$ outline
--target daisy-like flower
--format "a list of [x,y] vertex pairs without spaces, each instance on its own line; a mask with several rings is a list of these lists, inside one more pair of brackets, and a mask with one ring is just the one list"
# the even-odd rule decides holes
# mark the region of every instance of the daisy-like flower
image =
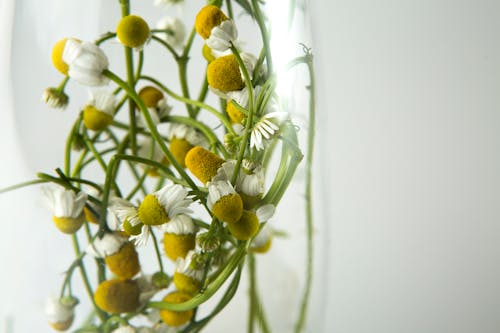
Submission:
[[244,241],[249,239],[253,237],[258,233],[260,224],[266,221],[271,218],[274,213],[274,206],[269,204],[270,205],[265,205],[259,208],[254,212],[254,211],[247,210],[243,211],[242,217],[235,223],[227,224],[227,227],[230,232],[236,239]]
[[[163,322],[170,326],[175,327],[180,327],[188,323],[194,315],[194,310],[193,309],[185,311],[160,310],[160,316]],[[165,296],[162,301],[170,303],[182,303],[187,301],[192,298],[191,294],[185,292],[179,291],[174,291]]]
[[[243,108],[247,109],[249,105],[249,96],[247,87],[244,87],[242,90],[229,92],[226,94],[230,97],[227,104],[226,111],[230,119],[233,124],[241,124],[246,117],[232,102],[233,101]],[[257,86],[253,88],[254,106],[256,101],[259,95],[261,90],[261,86]]]
[[250,142],[250,147],[259,150],[263,150],[264,146],[265,140],[268,140],[274,136],[276,132],[278,132],[281,124],[288,116],[287,112],[275,111],[264,115],[253,127],[251,131]]
[[107,69],[109,65],[108,58],[98,46],[89,42],[82,42],[72,39],[68,39],[65,43],[64,50],[62,54],[62,60],[68,67],[67,75],[81,84],[88,86],[101,86],[107,84],[109,80],[103,75],[103,71]]
[[183,47],[184,40],[186,36],[186,29],[183,21],[176,17],[167,16],[161,19],[157,24],[157,29],[166,31],[162,34],[163,38],[168,44],[177,49],[179,49]]
[[68,104],[69,100],[68,94],[67,96],[64,91],[57,88],[51,87],[45,90],[42,96],[42,99],[49,107],[59,109],[65,109]]
[[71,190],[67,190],[59,186],[55,186],[51,187],[43,187],[42,189],[45,200],[49,208],[53,214],[53,220],[57,228],[64,233],[71,234],[77,231],[82,225],[84,221],[83,207],[84,207],[87,200],[87,195],[83,192],[76,193]]
[[163,242],[165,253],[171,260],[175,260],[178,258],[185,258],[188,252],[195,249],[196,243],[196,234],[198,229],[191,219],[188,215],[181,214],[176,216],[168,223],[162,225],[162,227],[164,234]]
[[140,270],[140,266],[137,252],[133,243],[129,242],[126,237],[124,237],[117,233],[107,233],[101,238],[97,238],[89,245],[88,252],[97,258],[104,258],[106,264],[110,270],[118,277],[124,279],[129,279],[136,275]]
[[185,165],[194,176],[198,178],[201,182],[206,183],[211,180],[217,174],[218,170],[225,161],[224,159],[200,146],[196,146],[189,151],[186,156],[185,161]]
[[238,32],[234,22],[227,17],[218,7],[211,5],[207,5],[200,10],[196,17],[195,26],[196,30],[201,37],[205,39],[208,46],[213,50],[221,52],[227,51],[236,41],[238,36]]
[[272,242],[272,230],[270,226],[266,224],[255,237],[252,241],[251,245],[250,250],[255,253],[266,253],[270,249]]
[[173,281],[175,286],[179,291],[188,293],[192,295],[198,292],[201,287],[201,281],[203,278],[204,270],[196,266],[194,259],[198,254],[194,251],[190,251],[185,258],[178,258],[177,261],[176,270],[173,277]]
[[96,131],[100,131],[104,129],[112,123],[115,109],[115,96],[111,91],[103,90],[99,90],[95,91],[89,91],[89,101],[83,111],[83,121],[86,128]]
[[136,15],[127,15],[122,18],[119,22],[116,29],[117,39],[124,45],[128,47],[138,49],[140,50],[143,46],[150,38],[150,30],[148,25],[144,19]]
[[171,123],[169,130],[168,135],[170,142],[169,148],[177,162],[184,168],[185,166],[185,158],[188,152],[195,146],[207,147],[207,141],[203,135],[198,131],[192,127],[183,124],[175,123]]
[[[145,86],[140,90],[138,94],[146,106],[154,124],[157,125],[169,114],[173,107],[167,103],[167,99],[160,90],[153,86]],[[139,116],[137,117],[138,125],[139,126],[147,129],[147,123],[143,116],[142,112],[139,112]]]
[[122,230],[129,236],[129,240],[134,242],[135,246],[141,246],[146,245],[150,235],[150,231],[149,227],[143,224],[140,220],[138,215],[138,211],[136,207],[130,203],[124,200],[120,200],[113,205],[111,209],[120,222]]
[[45,313],[48,321],[52,328],[58,331],[64,331],[68,329],[72,324],[74,319],[74,308],[77,302],[66,302],[60,298],[56,298],[50,297],[47,301],[45,305]]
[[207,185],[208,189],[207,206],[218,219],[224,222],[231,223],[237,222],[241,217],[243,210],[243,202],[240,195],[236,192],[230,182],[226,180],[227,181],[219,181],[209,182]]
[[138,209],[138,216],[141,222],[146,225],[160,225],[168,222],[178,214],[188,214],[192,212],[188,207],[192,203],[191,199],[187,198],[188,192],[183,186],[171,183],[159,190],[146,196],[141,203]]

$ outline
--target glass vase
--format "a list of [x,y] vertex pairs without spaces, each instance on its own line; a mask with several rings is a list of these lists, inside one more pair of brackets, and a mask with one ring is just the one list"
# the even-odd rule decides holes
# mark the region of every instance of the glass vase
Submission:
[[[58,304],[75,315],[67,329],[76,332],[156,332],[322,332],[326,286],[324,220],[315,193],[320,193],[321,184],[312,184],[319,167],[315,165],[315,78],[308,2],[212,1],[206,4],[177,1],[88,1],[84,2],[20,0],[9,7],[13,15],[9,89],[4,90],[12,102],[11,112],[3,116],[17,131],[3,134],[8,142],[15,142],[16,154],[1,186],[14,184],[1,199],[3,219],[16,220],[12,238],[3,245],[21,254],[12,264],[12,273],[4,276],[6,286],[22,280],[23,289],[6,291],[15,301],[5,309],[8,331],[50,331],[55,319],[44,315],[45,299],[52,295]],[[84,224],[74,233],[61,233],[57,212],[50,213],[43,207],[40,190],[57,192],[54,188],[86,196]],[[77,48],[87,42],[97,46],[108,62],[89,74],[87,67],[97,66],[97,59],[84,63],[81,75],[65,53],[71,48],[65,40],[59,57],[70,69],[63,74],[54,69],[54,44],[68,36]],[[102,304],[99,292],[107,281],[130,282],[140,290],[137,307],[114,310]],[[133,276],[122,277],[110,263],[110,254],[98,247],[109,234],[121,240],[113,255],[132,243],[141,267]],[[147,37],[138,43],[127,42],[127,33],[135,41],[138,27],[122,32],[119,22],[133,14],[148,26]],[[168,237],[191,236],[191,253],[173,256]],[[147,219],[146,201],[150,199],[159,205],[164,221],[156,214],[153,222]],[[97,95],[104,90],[116,97],[107,115]],[[100,85],[88,88],[89,81],[81,78],[91,75]],[[174,195],[167,191],[180,191],[186,195],[176,203]],[[178,299],[165,296],[177,292],[190,296]],[[195,283],[186,288],[179,275]],[[190,317],[181,323],[170,318],[180,319],[180,313]],[[190,219],[187,227],[179,216],[183,214]],[[130,258],[120,261],[119,267],[131,262]],[[171,226],[177,222],[186,233]],[[208,4],[212,11],[201,14]],[[228,208],[222,203],[233,198]],[[152,96],[145,87],[154,87]],[[6,207],[17,207],[15,214]]]

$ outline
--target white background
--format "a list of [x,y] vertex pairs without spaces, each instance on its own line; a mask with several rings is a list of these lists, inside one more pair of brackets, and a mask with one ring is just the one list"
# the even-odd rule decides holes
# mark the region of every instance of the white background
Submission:
[[[500,3],[496,1],[403,1],[350,1],[313,1],[311,12],[319,90],[317,198],[325,209],[318,233],[319,271],[313,306],[314,332],[361,333],[416,333],[469,332],[492,333],[500,331],[500,115],[498,92],[500,88]],[[61,272],[72,257],[68,245],[53,228],[47,228],[47,213],[37,202],[38,192],[27,190],[1,196],[0,204],[1,237],[0,246],[0,281],[2,300],[0,304],[0,325],[11,326],[12,332],[47,331],[41,312],[43,298],[50,292],[57,293]],[[11,96],[38,94],[33,82],[26,82],[26,91],[10,91],[9,75],[12,63],[29,75],[37,75],[32,62],[9,58],[13,1],[1,0],[0,77],[0,147],[2,154],[0,186],[32,178],[35,171],[51,169],[51,162],[36,162],[47,151],[60,154],[59,148],[36,146],[38,142],[55,135],[42,121],[44,117],[53,117],[52,123],[70,116],[48,115],[34,108],[32,117],[14,112]],[[40,25],[55,24],[42,7],[35,17]],[[87,13],[81,13],[82,20],[90,14],[96,1],[88,1]],[[37,133],[34,140],[28,133]]]

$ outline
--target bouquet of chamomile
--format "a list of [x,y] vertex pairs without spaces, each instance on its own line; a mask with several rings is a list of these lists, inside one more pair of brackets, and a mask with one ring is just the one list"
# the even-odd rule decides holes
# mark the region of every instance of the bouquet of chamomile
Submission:
[[[116,8],[122,12],[115,31],[107,32],[92,41],[81,40],[75,35],[54,43],[51,56],[53,65],[63,76],[60,85],[46,89],[43,100],[52,108],[69,109],[71,97],[67,82],[74,81],[73,89],[88,90],[90,96],[86,104],[74,107],[75,121],[69,132],[64,155],[64,164],[51,173],[39,173],[35,180],[10,187],[3,191],[40,183],[45,201],[51,210],[54,227],[71,239],[75,258],[61,279],[60,294],[46,303],[48,323],[57,331],[130,333],[137,332],[199,332],[228,305],[238,289],[244,266],[255,284],[255,259],[270,249],[275,231],[268,225],[304,156],[297,137],[299,130],[276,91],[277,79],[270,48],[270,29],[262,0],[211,1],[200,7],[190,33],[180,19],[169,16],[154,28],[143,18],[131,12],[130,0],[118,0]],[[311,281],[312,259],[311,167],[314,129],[310,128],[306,150],[307,264],[305,273],[307,277],[295,332],[303,331]],[[180,91],[174,91],[171,84],[156,73],[144,71],[148,50],[153,44],[161,47],[163,57],[169,57],[175,61]],[[244,51],[244,42],[238,39],[238,17],[232,14],[236,8],[252,19],[255,38],[260,38],[261,52],[255,55]],[[258,325],[263,333],[271,330],[254,285],[250,285],[248,331],[253,332]],[[304,46],[304,55],[288,63],[285,70],[304,64],[310,75],[310,125],[314,125],[314,81],[311,51]],[[204,62],[207,69],[194,99],[187,69],[191,59]],[[156,258],[157,266],[154,271],[143,272],[138,248],[145,246],[151,249],[148,258]],[[78,312],[79,298],[88,297],[93,308],[90,314],[81,314],[81,327],[72,327]],[[124,60],[114,64],[101,47],[108,41],[112,47],[123,49]],[[76,296],[71,282],[78,277],[83,283],[86,294]],[[218,301],[201,317],[197,310],[215,295]],[[204,40],[202,52],[191,52],[196,37]],[[212,94],[220,104],[216,106],[209,105],[207,99]],[[125,64],[122,77],[112,69]],[[96,274],[88,274],[90,264],[95,263]],[[269,167],[273,160],[277,164],[274,169]],[[172,100],[182,107],[172,107]]]

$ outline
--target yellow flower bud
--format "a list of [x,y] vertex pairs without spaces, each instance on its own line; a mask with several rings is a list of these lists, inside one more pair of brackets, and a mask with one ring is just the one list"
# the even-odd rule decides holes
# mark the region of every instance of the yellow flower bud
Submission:
[[238,221],[241,217],[243,212],[243,203],[241,198],[239,194],[234,193],[222,197],[216,202],[212,205],[212,213],[220,220],[229,223],[234,223]]
[[113,122],[113,116],[105,112],[100,111],[91,105],[87,105],[83,111],[83,121],[86,128],[96,131],[100,131],[104,129],[108,126]]
[[131,278],[137,274],[140,270],[140,265],[138,256],[137,252],[133,243],[127,241],[121,248],[117,253],[105,257],[105,262],[110,271],[114,273],[117,277],[123,279],[127,279]]
[[138,209],[138,214],[139,218],[143,224],[150,225],[160,225],[169,222],[170,220],[165,210],[161,205],[158,200],[156,196],[152,194],[148,194],[143,200]]
[[171,260],[175,260],[180,257],[184,258],[190,250],[194,250],[196,242],[196,238],[195,234],[190,234],[180,235],[172,233],[165,233],[164,235],[163,242],[165,253]]
[[175,272],[173,277],[173,281],[176,288],[180,291],[193,295],[197,293],[200,290],[201,286],[201,282],[198,280],[188,275],[179,272]]
[[170,144],[169,148],[172,154],[181,167],[185,168],[186,167],[185,162],[185,158],[187,154],[193,147],[194,146],[190,144],[188,140],[184,139],[181,139],[174,137],[170,140]]
[[[191,308],[191,310],[185,311],[160,310],[160,316],[163,321],[167,324],[174,327],[182,325],[186,323],[192,318],[194,312]],[[187,294],[188,293],[180,292],[176,291],[171,293],[164,297],[163,301],[176,304],[185,302],[191,299],[191,295]]]
[[190,150],[187,154],[185,159],[185,163],[186,167],[190,170],[192,174],[196,176],[201,182],[205,183],[212,179],[217,173],[218,168],[225,162],[224,160],[215,154],[199,146],[196,146]]
[[227,224],[228,229],[230,232],[236,239],[244,241],[249,239],[255,235],[256,235],[259,230],[259,221],[255,213],[248,211],[243,211],[241,218],[235,223]]
[[218,7],[211,5],[207,5],[201,9],[198,13],[196,17],[195,24],[195,28],[198,33],[203,39],[207,39],[210,35],[213,28],[220,25],[221,22],[228,20],[228,18]]
[[158,106],[158,102],[164,98],[163,94],[160,90],[155,87],[151,86],[145,86],[140,90],[138,94],[141,99],[144,103],[147,108],[155,108]]
[[76,218],[66,217],[59,217],[53,216],[53,221],[57,228],[62,232],[66,234],[72,234],[79,230],[83,223],[85,219],[85,218],[83,214]]
[[115,279],[111,280],[103,281],[97,288],[94,294],[94,299],[97,306],[105,312],[116,314],[136,311],[135,310],[140,306],[139,297],[140,292],[137,282],[133,280],[124,280]]
[[129,15],[122,18],[118,24],[116,29],[117,37],[122,44],[128,47],[134,48],[141,47],[148,39],[150,35],[150,30],[148,25],[144,19],[138,16],[134,15]]
[[244,89],[245,85],[241,76],[239,65],[236,58],[233,54],[229,55],[220,57],[210,63],[207,68],[207,81],[210,86],[220,91],[225,92]]

